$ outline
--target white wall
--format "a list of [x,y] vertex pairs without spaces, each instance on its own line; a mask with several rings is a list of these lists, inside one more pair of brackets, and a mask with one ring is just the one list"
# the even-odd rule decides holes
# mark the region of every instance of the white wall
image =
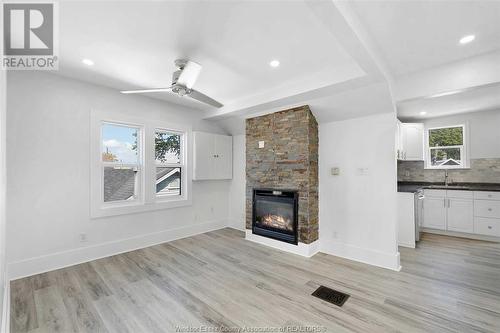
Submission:
[[469,142],[470,146],[469,150],[471,159],[484,158],[500,158],[500,110],[493,110],[489,111],[476,112],[444,117],[428,119],[424,121],[425,128],[461,124],[467,122],[469,123]]
[[7,332],[7,323],[8,319],[6,314],[8,305],[8,281],[6,278],[6,239],[5,235],[6,221],[6,142],[6,71],[0,69],[0,330],[3,332]]
[[[391,269],[399,269],[399,254],[397,248],[397,215],[395,141],[396,125],[396,117],[393,112],[374,116],[320,124],[319,158],[320,240],[321,251],[327,253]],[[329,170],[333,167],[340,167],[340,175],[334,177]]]
[[[201,113],[187,108],[136,95],[122,95],[118,91],[44,73],[42,72],[10,72],[8,76],[7,187],[7,231],[9,238],[7,257],[10,278],[15,278],[111,254],[225,226],[228,218],[228,205],[230,181],[193,182],[193,206],[90,220],[89,197],[90,167],[89,154],[90,131],[89,126],[91,109],[118,111],[126,115],[192,125],[194,130],[221,132],[218,127],[201,119]],[[83,243],[79,241],[79,233],[87,233],[88,241]]]
[[233,177],[230,188],[230,199],[229,222],[229,226],[241,230],[245,230],[245,220],[246,180],[246,140],[245,135],[237,135],[233,137]]

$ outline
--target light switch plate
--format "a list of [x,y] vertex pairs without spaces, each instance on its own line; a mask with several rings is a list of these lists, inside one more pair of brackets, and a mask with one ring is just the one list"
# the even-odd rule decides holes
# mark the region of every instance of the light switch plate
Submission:
[[259,149],[260,148],[264,148],[265,146],[265,141],[259,141],[258,144]]
[[339,175],[340,173],[340,168],[338,167],[332,167],[331,170],[331,175]]

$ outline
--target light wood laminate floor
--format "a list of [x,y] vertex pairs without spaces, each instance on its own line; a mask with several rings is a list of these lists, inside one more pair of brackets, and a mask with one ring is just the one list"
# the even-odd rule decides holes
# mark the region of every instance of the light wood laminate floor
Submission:
[[[425,234],[417,249],[400,248],[403,271],[395,272],[320,253],[309,259],[271,249],[245,240],[242,232],[224,229],[86,263],[18,280],[11,282],[11,332],[176,332],[176,328],[243,327],[275,328],[285,326],[310,326],[332,332],[500,332],[500,244]],[[350,298],[341,309],[309,295],[321,284],[351,294]]]

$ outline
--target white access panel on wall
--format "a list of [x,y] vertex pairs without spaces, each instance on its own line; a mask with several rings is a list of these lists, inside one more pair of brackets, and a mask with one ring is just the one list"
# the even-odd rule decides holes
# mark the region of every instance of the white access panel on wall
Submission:
[[215,180],[232,179],[232,136],[223,135],[201,132],[194,132],[194,157],[193,180]]

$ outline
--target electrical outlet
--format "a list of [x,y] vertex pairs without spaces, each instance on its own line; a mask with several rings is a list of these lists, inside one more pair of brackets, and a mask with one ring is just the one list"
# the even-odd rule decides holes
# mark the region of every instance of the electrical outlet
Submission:
[[80,242],[86,242],[88,241],[87,236],[87,234],[85,233],[81,233],[80,235],[79,233],[79,238]]
[[265,141],[259,141],[258,143],[258,147],[261,149],[265,147]]
[[335,240],[337,237],[337,233],[335,230],[332,235]]
[[405,172],[405,177],[409,177],[410,175],[410,173],[407,169]]

